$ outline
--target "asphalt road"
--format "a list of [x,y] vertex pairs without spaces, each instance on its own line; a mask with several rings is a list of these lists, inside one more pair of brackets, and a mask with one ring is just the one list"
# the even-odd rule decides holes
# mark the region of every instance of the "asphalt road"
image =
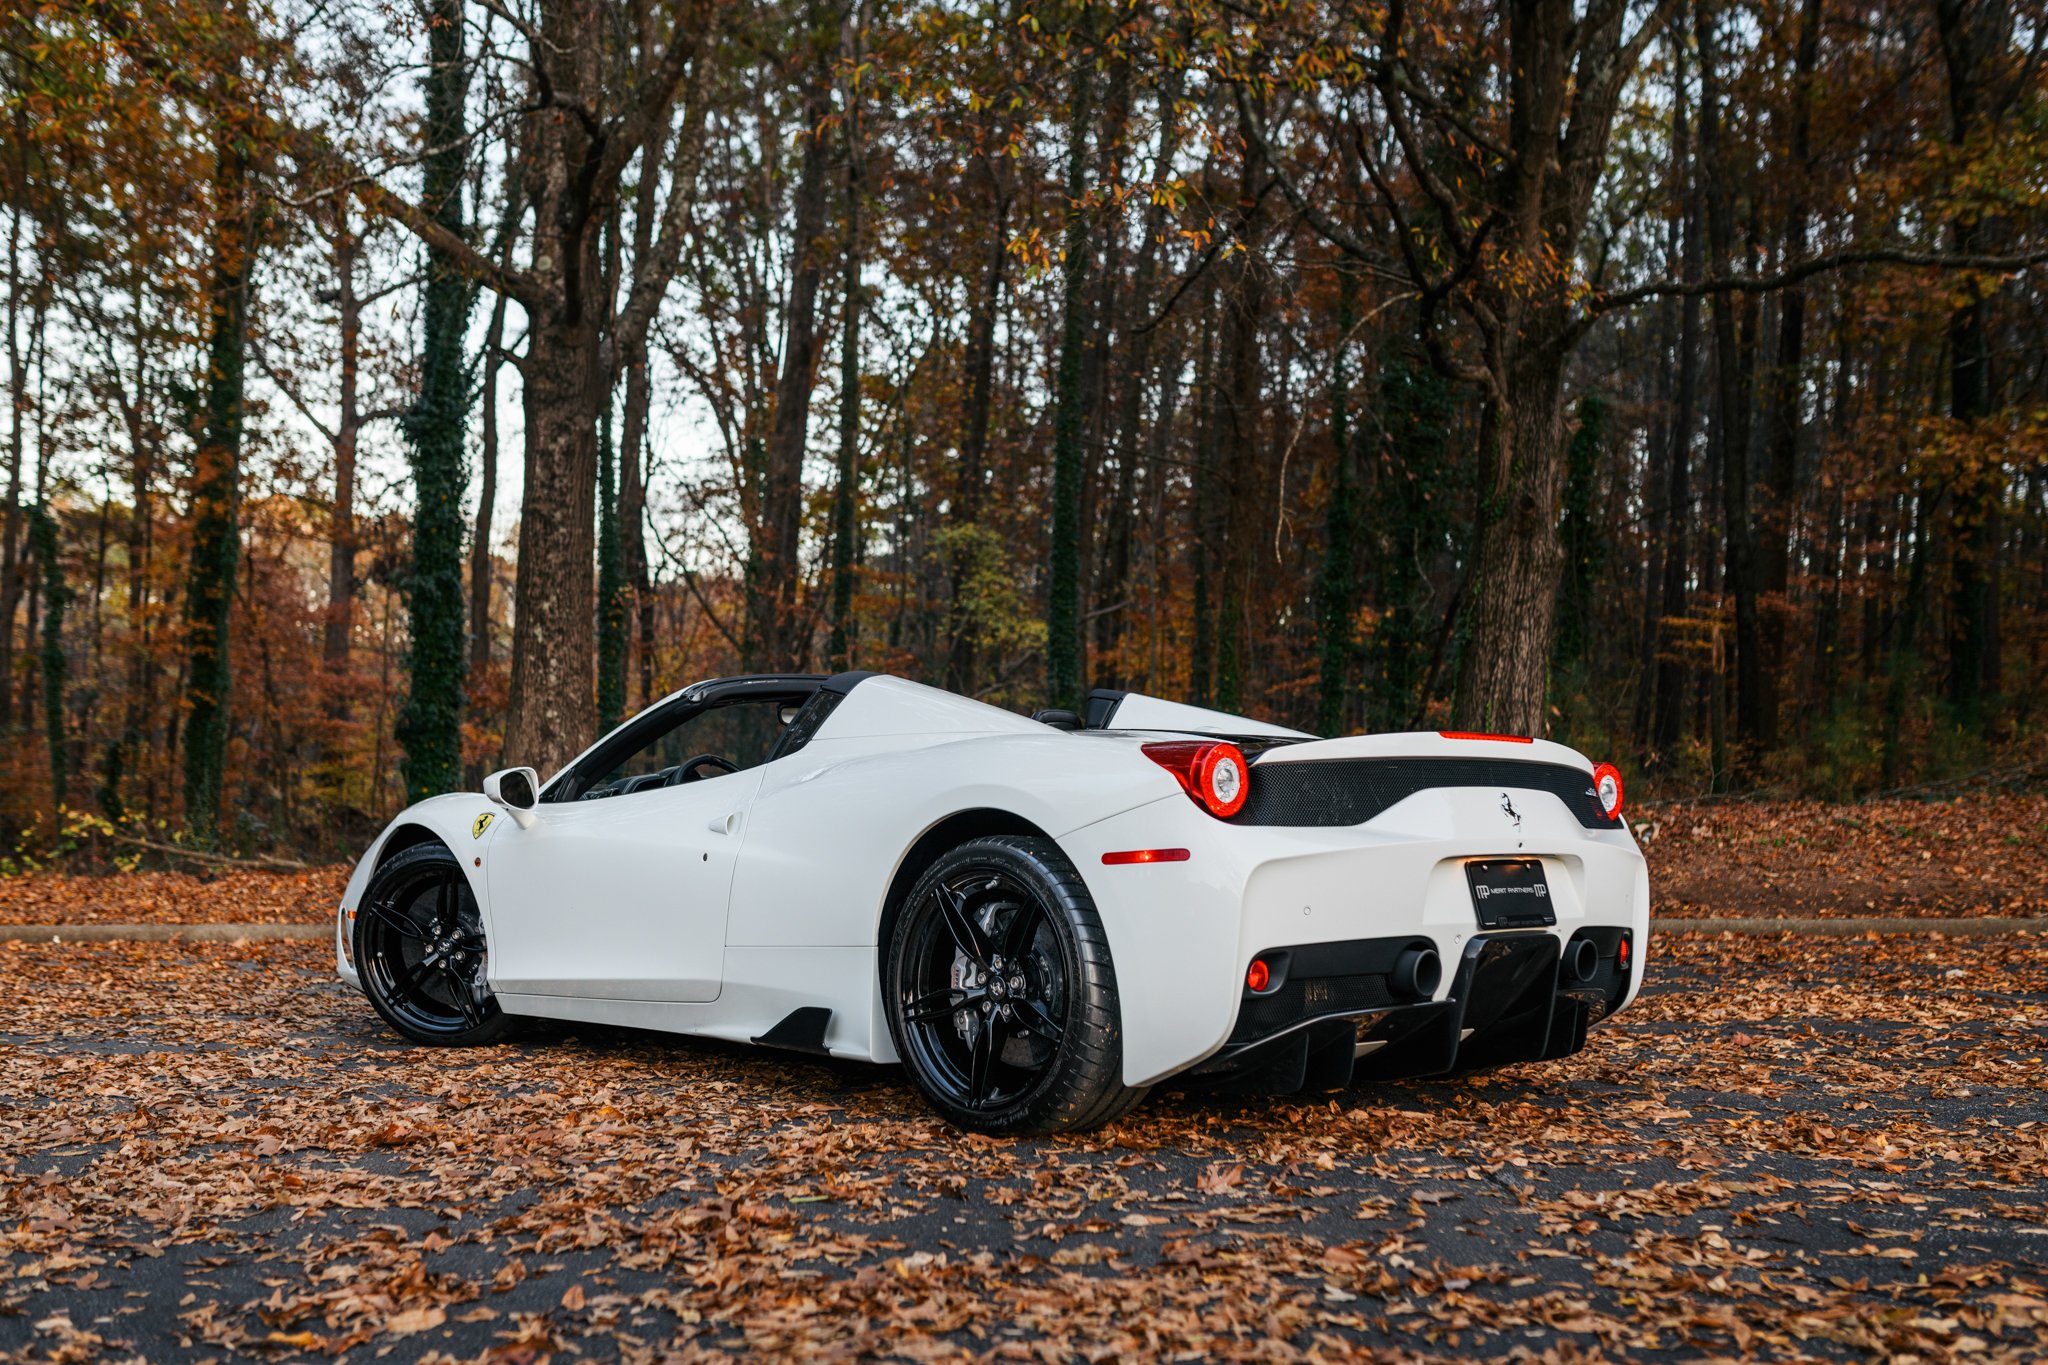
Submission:
[[406,1047],[328,973],[319,944],[0,944],[9,1019],[0,1035],[0,1359],[688,1359],[715,1354],[924,1359],[1394,1358],[2039,1360],[2048,1354],[2048,956],[2037,939],[1660,939],[1646,997],[1573,1059],[1476,1076],[1277,1102],[1168,1092],[1103,1134],[1034,1143],[967,1138],[929,1119],[897,1072],[632,1033],[564,1031],[467,1054]]

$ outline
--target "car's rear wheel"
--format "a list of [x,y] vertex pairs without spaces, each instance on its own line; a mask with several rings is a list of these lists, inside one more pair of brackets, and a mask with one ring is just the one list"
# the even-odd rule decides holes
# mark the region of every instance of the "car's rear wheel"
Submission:
[[511,1025],[486,984],[488,948],[476,900],[456,858],[442,843],[429,842],[401,851],[381,865],[371,879],[355,919],[354,957],[364,990],[381,1017],[406,1036],[421,1043],[449,1046],[477,1045],[497,1041]]
[[944,854],[916,883],[898,916],[888,946],[884,982],[893,1040],[917,1087],[944,1117],[962,1127],[995,1134],[1039,1134],[1094,1127],[1128,1110],[1143,1094],[1122,1084],[1120,1005],[1108,942],[1092,900],[1073,865],[1051,840],[999,835],[973,840]]

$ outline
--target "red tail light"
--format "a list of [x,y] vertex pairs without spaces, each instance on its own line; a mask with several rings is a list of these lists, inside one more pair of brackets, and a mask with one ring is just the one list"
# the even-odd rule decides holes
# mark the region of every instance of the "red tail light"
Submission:
[[1618,769],[1608,762],[1595,765],[1593,772],[1593,784],[1596,797],[1602,809],[1609,818],[1619,818],[1624,805],[1624,795],[1622,779]]
[[1525,744],[1533,743],[1533,737],[1481,732],[1439,731],[1441,737],[1454,740],[1489,741]]
[[1249,966],[1247,974],[1247,989],[1253,993],[1261,993],[1267,990],[1271,981],[1271,973],[1269,965],[1262,959],[1254,959]]
[[1228,818],[1242,809],[1249,792],[1249,765],[1242,751],[1228,742],[1184,741],[1143,745],[1145,755],[1172,773],[1195,802],[1217,818]]

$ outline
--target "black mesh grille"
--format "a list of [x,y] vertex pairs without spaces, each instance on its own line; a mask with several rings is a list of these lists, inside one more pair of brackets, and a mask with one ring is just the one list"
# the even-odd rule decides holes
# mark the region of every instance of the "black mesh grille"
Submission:
[[1374,818],[1412,794],[1432,788],[1461,787],[1519,788],[1547,791],[1561,798],[1583,826],[1592,829],[1620,829],[1620,819],[1609,818],[1600,807],[1589,775],[1564,765],[1507,759],[1435,757],[1335,759],[1253,764],[1249,798],[1230,824],[1311,827],[1357,825]]

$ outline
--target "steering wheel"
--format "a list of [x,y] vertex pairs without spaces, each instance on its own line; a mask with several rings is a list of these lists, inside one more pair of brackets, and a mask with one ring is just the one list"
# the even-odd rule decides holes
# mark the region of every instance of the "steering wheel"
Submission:
[[676,768],[667,785],[678,785],[699,780],[706,775],[706,770],[715,770],[714,775],[723,775],[740,772],[738,766],[717,753],[703,753],[690,758]]

